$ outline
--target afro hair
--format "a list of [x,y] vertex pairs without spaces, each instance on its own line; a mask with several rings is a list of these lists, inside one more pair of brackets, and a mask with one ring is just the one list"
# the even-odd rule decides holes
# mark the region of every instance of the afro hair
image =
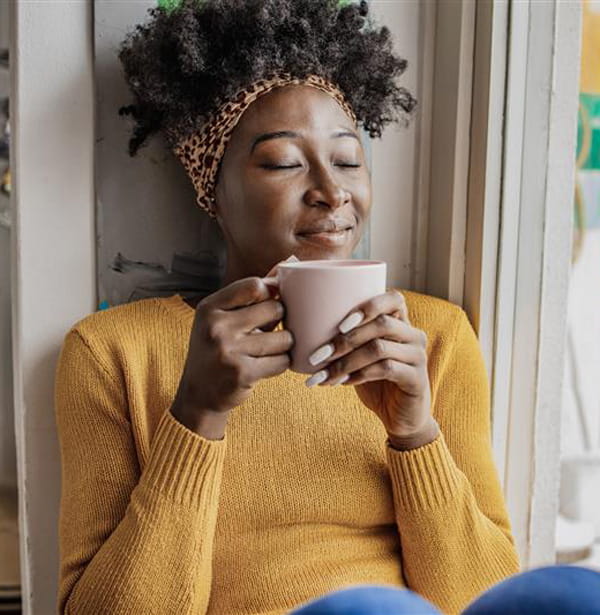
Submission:
[[387,27],[377,27],[369,17],[367,2],[353,3],[346,0],[163,0],[159,6],[149,10],[149,21],[135,27],[120,45],[119,56],[127,82],[133,94],[133,103],[120,109],[120,115],[131,115],[135,122],[129,144],[129,153],[133,156],[152,134],[162,133],[170,147],[199,129],[211,112],[253,81],[283,72],[299,78],[314,74],[327,78],[339,87],[352,107],[359,122],[371,137],[380,137],[386,124],[393,121],[407,122],[416,105],[415,98],[396,82],[407,66],[407,61],[394,54],[391,33]]

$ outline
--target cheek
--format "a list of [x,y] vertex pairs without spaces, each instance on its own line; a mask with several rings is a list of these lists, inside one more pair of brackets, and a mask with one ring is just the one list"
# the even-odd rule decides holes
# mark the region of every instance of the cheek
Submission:
[[284,177],[257,175],[250,172],[244,177],[244,201],[255,217],[266,225],[270,225],[276,221],[280,222],[289,214],[295,211],[297,203],[301,201],[303,190],[301,182],[293,181]]
[[363,177],[357,180],[352,188],[353,197],[356,205],[366,216],[369,213],[372,201],[372,190],[370,177],[367,172]]
[[294,174],[278,171],[267,171],[249,168],[244,175],[244,185],[249,192],[259,195],[264,199],[269,199],[273,198],[277,199],[288,198],[290,194],[301,189],[302,182]]

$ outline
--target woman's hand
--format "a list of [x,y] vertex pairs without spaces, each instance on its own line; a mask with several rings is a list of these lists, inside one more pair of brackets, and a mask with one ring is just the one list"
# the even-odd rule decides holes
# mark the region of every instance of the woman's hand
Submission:
[[434,440],[438,434],[438,427],[431,415],[431,395],[427,367],[426,334],[410,324],[406,303],[402,294],[393,289],[360,305],[339,324],[340,333],[327,344],[315,351],[311,357],[316,365],[323,363],[324,368],[307,380],[307,386],[340,384],[354,385],[362,402],[378,416],[386,428],[392,447],[403,449],[416,448]]
[[171,412],[177,420],[193,431],[211,439],[219,439],[223,437],[228,416],[231,410],[244,402],[259,380],[283,373],[290,365],[289,351],[293,344],[292,334],[287,330],[271,331],[284,315],[283,304],[271,298],[273,292],[260,277],[251,277],[236,281],[205,298],[198,304],[190,337],[190,343],[183,373]]

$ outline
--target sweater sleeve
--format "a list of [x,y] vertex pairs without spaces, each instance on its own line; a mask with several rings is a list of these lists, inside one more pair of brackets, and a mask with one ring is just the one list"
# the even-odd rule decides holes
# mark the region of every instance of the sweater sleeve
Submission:
[[212,551],[226,441],[209,441],[193,433],[177,422],[167,408],[162,415],[151,443],[147,464],[141,473],[135,447],[124,385],[118,370],[101,361],[78,331],[73,328],[65,337],[57,366],[55,386],[55,407],[62,466],[62,485],[59,526],[60,570],[58,610],[61,615],[113,615],[138,613],[146,615],[171,613],[200,615],[206,612],[210,593]]
[[397,451],[388,445],[386,450],[392,483],[397,524],[401,538],[403,569],[408,586],[431,601],[447,614],[457,614],[476,596],[497,582],[518,571],[519,565],[509,522],[492,456],[490,425],[490,397],[488,381],[478,341],[464,311],[460,310],[456,321],[454,341],[443,358],[436,384],[432,384],[433,414],[440,426],[441,434],[433,443],[411,451]]

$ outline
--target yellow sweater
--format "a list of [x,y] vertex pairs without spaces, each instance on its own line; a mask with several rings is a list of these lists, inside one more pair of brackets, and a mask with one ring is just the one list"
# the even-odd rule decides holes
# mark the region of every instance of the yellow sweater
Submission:
[[492,459],[490,443],[489,389],[478,342],[464,312],[453,304],[425,295],[404,291],[413,325],[429,333],[429,367],[434,413],[443,434],[434,443],[403,453],[387,447],[385,430],[377,417],[361,403],[352,387],[305,387],[306,376],[290,372],[259,382],[249,400],[232,412],[224,441],[208,441],[179,424],[169,412],[182,372],[195,311],[178,296],[140,300],[86,316],[65,335],[56,376],[56,412],[62,459],[59,613],[77,615],[282,615],[305,601],[344,586],[367,583],[409,587],[451,614],[457,613],[477,594],[519,569],[508,520]]

